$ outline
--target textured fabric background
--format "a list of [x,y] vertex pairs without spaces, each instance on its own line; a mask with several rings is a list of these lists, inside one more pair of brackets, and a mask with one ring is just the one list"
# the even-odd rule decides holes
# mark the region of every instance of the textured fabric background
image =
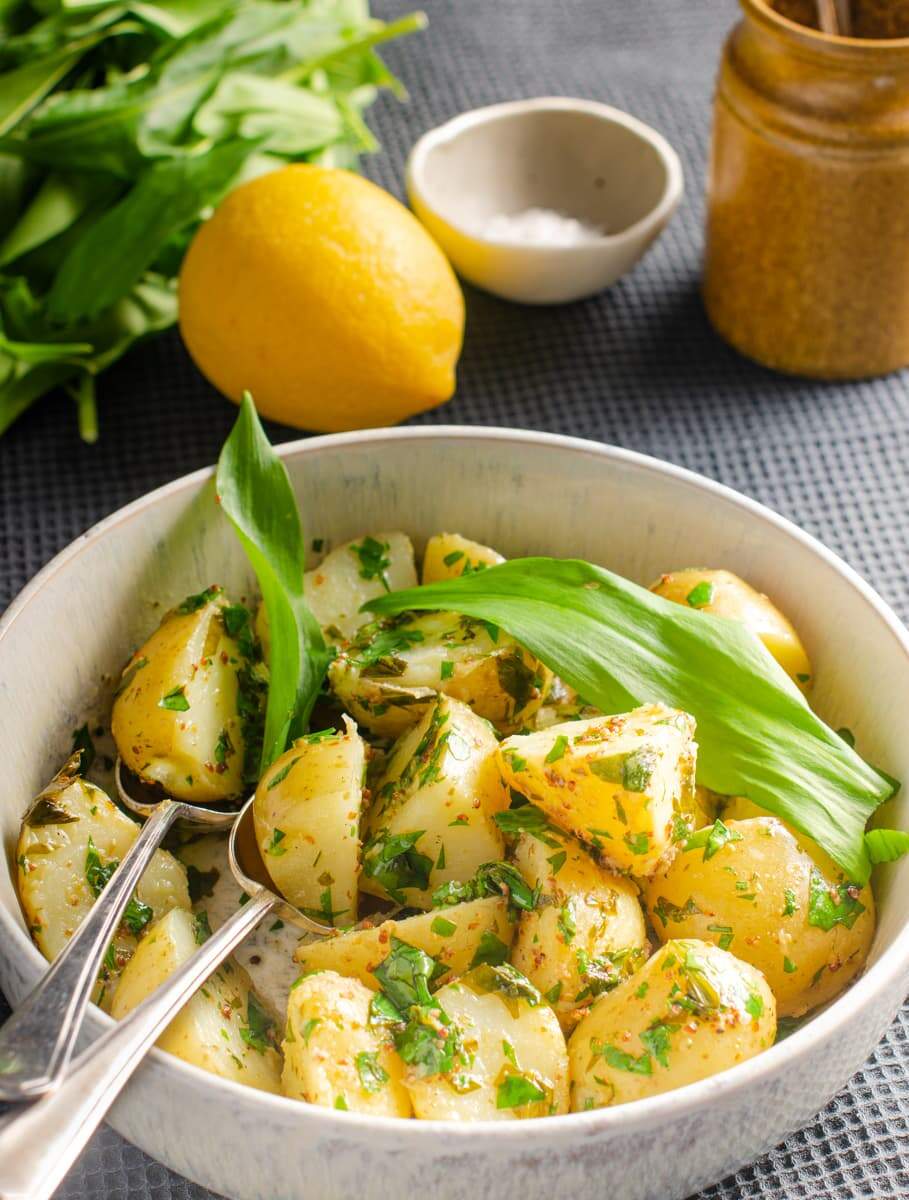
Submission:
[[[462,110],[493,101],[553,93],[596,98],[630,110],[663,131],[683,156],[688,190],[684,205],[658,245],[632,275],[595,301],[549,310],[524,309],[472,292],[457,400],[419,421],[512,425],[580,435],[655,454],[730,484],[794,519],[855,565],[906,619],[909,614],[909,471],[909,378],[904,374],[861,385],[830,387],[776,377],[740,358],[712,336],[697,291],[702,244],[702,186],[710,120],[710,95],[722,39],[735,18],[734,0],[426,0],[431,30],[387,50],[387,59],[409,85],[409,106],[383,97],[371,115],[384,151],[366,165],[370,176],[399,193],[405,154],[419,132]],[[39,567],[87,526],[147,490],[215,459],[234,412],[196,373],[174,335],[142,346],[104,379],[101,389],[101,441],[92,449],[79,444],[70,402],[59,396],[40,403],[0,443],[0,609]],[[909,1007],[869,1063],[814,1123],[752,1167],[702,1194],[711,1200],[761,1196],[781,1200],[909,1197]],[[97,1135],[59,1193],[68,1200],[178,1200],[208,1196],[105,1130]],[[383,17],[405,11],[399,0],[376,0]],[[299,436],[294,431],[272,427],[277,441]]]

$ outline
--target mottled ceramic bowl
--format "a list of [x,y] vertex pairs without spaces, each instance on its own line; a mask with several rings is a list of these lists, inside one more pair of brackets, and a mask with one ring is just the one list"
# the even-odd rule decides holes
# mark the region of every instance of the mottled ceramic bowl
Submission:
[[[685,186],[679,157],[660,133],[631,115],[599,102],[562,97],[544,97],[489,106],[465,113],[421,136],[411,152],[406,171],[407,190],[412,207],[466,280],[505,299],[531,304],[563,303],[595,294],[630,270],[664,228],[678,206]],[[491,216],[519,213],[532,208],[550,209],[603,230],[603,236],[577,245],[543,245],[489,238],[483,230]]]
[[[582,1200],[670,1200],[682,1198],[744,1164],[808,1120],[859,1068],[892,1020],[909,982],[909,860],[883,871],[878,887],[880,924],[867,972],[848,992],[787,1041],[722,1075],[633,1105],[537,1121],[459,1125],[372,1118],[307,1106],[220,1080],[154,1050],[113,1109],[111,1123],[127,1138],[189,1178],[238,1200],[433,1198],[437,1200],[549,1200],[556,1192]],[[888,608],[851,570],[815,541],[773,513],[701,477],[622,450],[544,434],[450,427],[357,432],[301,441],[281,449],[300,498],[308,534],[340,541],[369,529],[401,527],[420,544],[434,531],[456,528],[509,554],[582,555],[645,583],[664,570],[699,562],[728,566],[772,594],[803,634],[816,667],[815,703],[831,725],[849,725],[871,761],[909,780],[905,715],[909,708],[909,636]],[[104,673],[113,673],[159,617],[154,601],[168,604],[216,580],[240,592],[248,583],[244,561],[214,502],[211,472],[202,471],[162,488],[113,515],[64,551],[27,587],[0,624],[0,755],[5,777],[0,814],[7,863],[0,873],[0,986],[16,1003],[45,967],[25,928],[14,891],[13,850],[22,811],[58,764]],[[907,789],[887,818],[909,825]],[[96,1035],[109,1020],[94,1010],[89,1025]]]

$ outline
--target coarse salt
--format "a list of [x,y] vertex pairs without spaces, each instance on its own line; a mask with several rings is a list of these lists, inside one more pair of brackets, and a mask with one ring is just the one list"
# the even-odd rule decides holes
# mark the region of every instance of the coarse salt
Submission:
[[563,247],[590,244],[597,241],[604,236],[604,231],[596,226],[554,210],[532,207],[516,213],[500,213],[488,218],[477,227],[476,233],[487,241],[517,243],[529,245]]

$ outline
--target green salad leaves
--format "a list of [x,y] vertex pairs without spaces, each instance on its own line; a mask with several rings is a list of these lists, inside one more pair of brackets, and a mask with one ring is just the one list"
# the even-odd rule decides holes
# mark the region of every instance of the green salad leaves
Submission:
[[742,626],[666,600],[613,573],[583,561],[539,557],[513,560],[475,574],[382,596],[363,607],[372,613],[388,616],[414,610],[453,611],[500,626],[579,692],[585,701],[610,714],[627,711],[643,703],[659,701],[691,713],[697,719],[698,782],[722,794],[746,796],[817,841],[856,883],[867,881],[872,864],[899,847],[878,832],[866,847],[865,826],[877,807],[894,793],[895,783],[872,768],[812,711],[801,693],[757,638]]
[[305,601],[303,591],[305,544],[296,500],[285,467],[266,438],[248,392],[241,403],[239,416],[221,452],[216,473],[217,497],[222,509],[231,522],[257,576],[268,619],[270,643],[270,673],[263,745],[259,776],[284,750],[288,741],[303,734],[331,658],[319,625]]
[[299,160],[353,169],[360,153],[377,149],[362,114],[380,86],[401,89],[374,51],[376,44],[425,26],[421,13],[386,24],[369,17],[367,0],[107,0],[44,3],[40,0],[3,0],[0,4],[0,434],[42,394],[62,384],[73,394],[83,439],[98,437],[94,380],[138,339],[169,327],[177,318],[176,274],[199,219],[236,184]]

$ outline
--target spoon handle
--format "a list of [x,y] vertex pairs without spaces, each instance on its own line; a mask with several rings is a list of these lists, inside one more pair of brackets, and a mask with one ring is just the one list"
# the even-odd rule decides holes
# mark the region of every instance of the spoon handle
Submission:
[[177,1011],[277,901],[263,889],[239,909],[167,981],[77,1058],[60,1087],[0,1124],[0,1200],[49,1200],[151,1045]]
[[65,1073],[83,1023],[86,1008],[108,946],[145,867],[178,814],[180,806],[165,799],[149,819],[81,925],[29,995],[0,1030],[0,1099],[17,1101],[36,1097],[53,1088]]

